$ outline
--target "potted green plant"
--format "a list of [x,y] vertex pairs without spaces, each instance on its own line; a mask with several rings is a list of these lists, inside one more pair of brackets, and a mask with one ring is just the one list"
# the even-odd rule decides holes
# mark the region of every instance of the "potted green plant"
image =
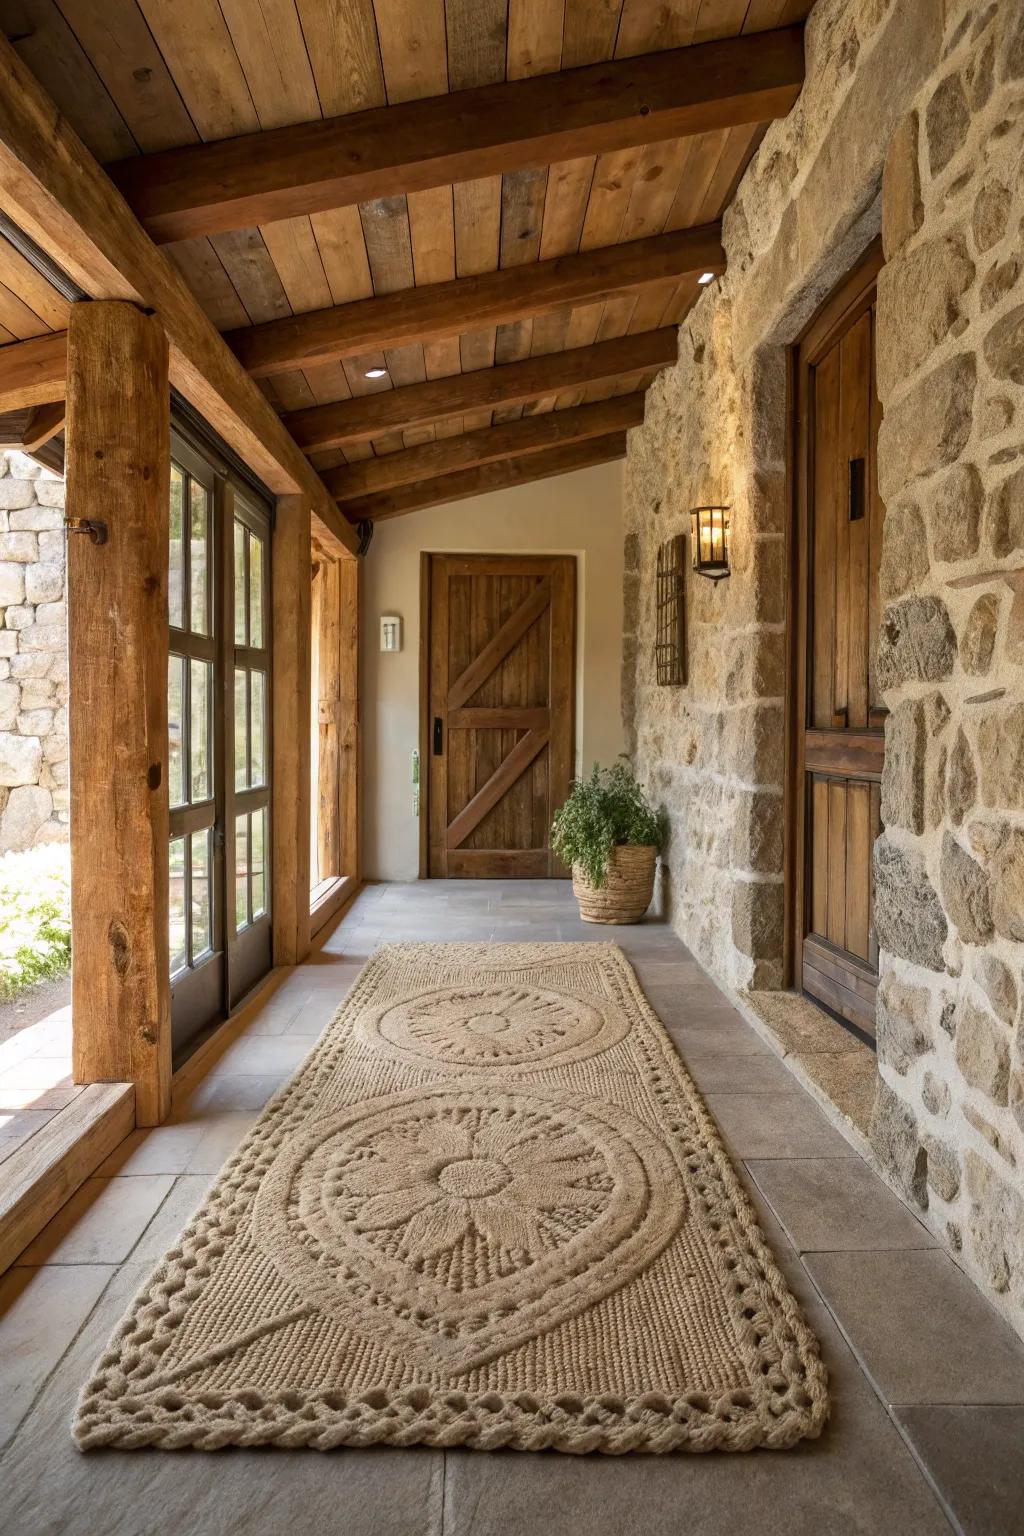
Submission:
[[573,886],[583,921],[619,924],[640,921],[652,899],[657,856],[663,840],[661,819],[626,761],[621,760],[604,770],[595,762],[589,778],[574,782],[567,800],[554,817],[551,836],[552,848],[561,860],[572,868]]

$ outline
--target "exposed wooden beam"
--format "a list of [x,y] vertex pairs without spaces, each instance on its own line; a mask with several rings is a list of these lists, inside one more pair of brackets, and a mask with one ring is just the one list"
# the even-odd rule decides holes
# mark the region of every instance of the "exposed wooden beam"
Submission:
[[480,409],[492,409],[555,394],[565,389],[655,372],[677,359],[678,333],[676,327],[666,327],[592,345],[471,372],[294,412],[284,418],[287,427],[302,448],[313,451],[369,440],[391,431],[402,430]]
[[[0,207],[94,299],[124,299],[158,312],[170,342],[170,380],[276,494],[301,494],[309,499],[319,539],[339,554],[352,555],[358,543],[313,469],[287,433],[257,384],[248,376],[210,322],[173,264],[156,248],[114,186],[7,41],[0,36]],[[53,388],[29,403],[40,404],[57,397]]]
[[63,399],[34,407],[30,414],[23,433],[23,448],[26,453],[34,454],[64,428],[66,413],[66,405]]
[[66,389],[67,349],[67,332],[58,332],[8,344],[0,349],[0,412],[42,405],[64,398]]
[[229,332],[224,336],[245,368],[255,377],[318,365],[370,352],[430,341],[549,312],[564,306],[602,301],[652,283],[700,273],[725,271],[720,223],[645,239],[356,301]]
[[354,522],[369,519],[375,521],[394,517],[422,509],[521,484],[624,457],[626,452],[626,432],[618,432],[600,438],[565,444],[541,453],[527,455],[508,461],[482,465],[341,504],[342,510]]
[[645,397],[639,391],[601,402],[541,414],[345,465],[325,472],[323,477],[329,491],[341,501],[378,493],[477,466],[545,451],[566,443],[582,441],[626,430],[643,422]]
[[793,106],[804,76],[802,27],[790,27],[489,86],[120,161],[109,171],[154,239],[163,242],[201,236],[448,184],[783,116]]

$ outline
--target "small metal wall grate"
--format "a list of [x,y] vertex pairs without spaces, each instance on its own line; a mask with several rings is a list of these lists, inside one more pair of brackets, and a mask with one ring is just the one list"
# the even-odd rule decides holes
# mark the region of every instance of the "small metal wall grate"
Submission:
[[677,685],[686,683],[685,611],[685,535],[679,534],[662,543],[657,550],[656,583],[656,642],[655,646],[656,678],[658,685]]

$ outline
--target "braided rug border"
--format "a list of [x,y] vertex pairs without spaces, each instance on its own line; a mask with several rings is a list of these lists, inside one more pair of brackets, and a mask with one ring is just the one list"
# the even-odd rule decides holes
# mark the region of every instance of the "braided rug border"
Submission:
[[[105,1447],[215,1450],[227,1446],[334,1447],[384,1444],[603,1453],[783,1449],[821,1434],[829,1414],[827,1375],[818,1344],[758,1227],[756,1214],[722,1143],[717,1127],[622,951],[615,944],[521,943],[517,944],[391,944],[376,950],[305,1062],[271,1100],[216,1180],[176,1247],[165,1256],[125,1314],[81,1393],[71,1432],[82,1451]],[[305,1121],[305,1103],[323,1073],[331,1071],[372,991],[377,974],[397,951],[407,960],[504,971],[575,960],[579,949],[611,966],[649,1029],[637,1032],[671,1136],[684,1136],[683,1116],[670,1108],[675,1093],[689,1110],[700,1151],[687,1156],[692,1200],[700,1201],[734,1288],[728,1299],[740,1345],[750,1361],[750,1378],[764,1387],[728,1391],[715,1400],[697,1390],[674,1400],[655,1390],[627,1400],[608,1393],[586,1401],[565,1394],[544,1400],[530,1393],[473,1395],[418,1385],[398,1391],[241,1393],[201,1392],[189,1401],[168,1375],[151,1385],[159,1360],[229,1239],[245,1216],[282,1140]],[[216,1359],[194,1361],[182,1376]]]

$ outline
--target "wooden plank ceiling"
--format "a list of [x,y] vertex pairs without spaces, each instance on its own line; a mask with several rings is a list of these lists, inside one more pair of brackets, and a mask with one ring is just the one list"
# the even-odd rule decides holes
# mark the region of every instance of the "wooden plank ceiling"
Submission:
[[[461,485],[500,483],[510,455],[509,484],[622,453],[631,416],[586,415],[578,408],[643,391],[670,353],[654,333],[677,325],[695,300],[700,269],[721,270],[716,228],[699,236],[690,256],[653,238],[716,224],[764,130],[764,123],[735,126],[392,195],[172,242],[165,247],[214,324],[230,342],[352,516],[388,515],[439,501],[437,476],[459,472]],[[6,35],[98,160],[111,166],[131,202],[132,159],[507,82],[787,27],[805,18],[812,0],[0,0],[0,22]],[[0,346],[66,328],[68,303],[0,236]],[[649,241],[652,278],[631,286],[594,276],[594,257],[587,270],[558,260]],[[487,274],[558,262],[521,280],[521,314],[499,324]],[[479,283],[375,310],[366,301],[464,279]],[[561,433],[507,432],[519,420],[573,411]],[[344,466],[400,455],[394,472],[349,473]],[[417,459],[411,451],[471,433],[449,460],[437,449]],[[488,385],[455,379],[489,369]],[[378,412],[369,396],[394,395]],[[490,450],[486,431],[503,429]]]

